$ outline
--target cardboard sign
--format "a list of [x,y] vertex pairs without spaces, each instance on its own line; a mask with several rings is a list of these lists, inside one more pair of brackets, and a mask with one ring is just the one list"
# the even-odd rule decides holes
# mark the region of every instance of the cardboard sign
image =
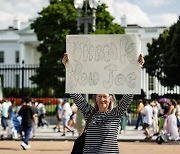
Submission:
[[141,68],[137,60],[139,55],[141,51],[140,36],[134,35],[121,35],[67,35],[66,40],[66,50],[68,55],[69,61],[66,66],[66,93],[100,94],[102,93],[121,94],[141,94]]

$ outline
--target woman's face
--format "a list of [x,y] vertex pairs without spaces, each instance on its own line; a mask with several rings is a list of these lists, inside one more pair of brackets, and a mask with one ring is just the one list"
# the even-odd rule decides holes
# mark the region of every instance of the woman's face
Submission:
[[98,106],[99,111],[102,112],[106,112],[108,109],[109,105],[111,101],[111,95],[107,94],[97,94],[96,97],[96,102]]

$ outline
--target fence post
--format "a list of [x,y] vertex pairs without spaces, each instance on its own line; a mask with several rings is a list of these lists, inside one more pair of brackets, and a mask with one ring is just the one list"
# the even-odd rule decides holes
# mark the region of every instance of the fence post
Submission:
[[22,84],[21,97],[23,101],[24,98],[24,60],[22,60]]

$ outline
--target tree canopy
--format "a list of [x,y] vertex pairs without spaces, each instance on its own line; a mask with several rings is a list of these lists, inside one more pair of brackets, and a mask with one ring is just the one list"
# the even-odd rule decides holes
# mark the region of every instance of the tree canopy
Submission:
[[[34,21],[31,25],[31,29],[32,28],[36,34],[39,42],[38,50],[41,54],[40,61],[40,66],[37,70],[37,74],[30,79],[39,86],[38,87],[44,90],[48,88],[47,94],[50,88],[53,91],[55,96],[62,96],[64,93],[64,85],[63,78],[65,75],[64,67],[61,63],[61,59],[66,49],[66,35],[71,34],[77,34],[77,19],[76,14],[77,16],[77,11],[73,5],[74,0],[50,0],[50,5],[45,8],[39,12],[39,15]],[[104,4],[98,6],[96,13],[96,31],[90,33],[103,34],[124,34],[124,29],[117,24],[112,22],[114,19],[106,9],[108,7]],[[88,7],[88,14],[92,14]],[[83,33],[83,28],[81,28],[81,33]],[[83,27],[83,25],[80,26]]]
[[175,86],[176,85],[180,85],[180,72],[179,70],[180,64],[180,18],[179,16],[179,20],[167,30],[165,30],[161,35],[160,33],[159,38],[155,39],[152,40],[152,44],[148,43],[147,45],[149,55],[145,56],[145,60],[146,62],[145,67],[147,67],[147,72],[152,76],[156,76],[161,83],[162,85],[171,87],[171,88]]

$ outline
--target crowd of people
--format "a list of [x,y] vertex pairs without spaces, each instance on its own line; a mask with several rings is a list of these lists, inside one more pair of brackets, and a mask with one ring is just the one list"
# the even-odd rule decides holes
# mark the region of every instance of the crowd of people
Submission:
[[2,105],[0,102],[0,109],[1,125],[4,131],[7,131],[7,135],[5,136],[1,136],[1,138],[6,138],[8,139],[17,138],[19,133],[22,140],[22,141],[21,145],[24,150],[30,148],[30,146],[28,143],[31,133],[33,138],[34,137],[36,132],[36,128],[38,127],[42,127],[45,125],[49,126],[49,124],[46,119],[46,109],[44,103],[43,104],[42,100],[34,101],[30,98],[24,98],[21,105],[16,108],[14,107],[15,103],[15,101],[13,100],[9,101],[8,99],[4,99],[2,102]]
[[[134,129],[137,130],[140,126],[144,132],[146,140],[151,140],[152,136],[158,135],[162,130],[170,134],[170,135],[173,140],[179,140],[180,124],[180,102],[173,99],[167,102],[162,102],[160,103],[156,100],[149,103],[145,100],[138,100],[137,113],[138,114],[136,123]],[[1,123],[2,129],[7,131],[7,138],[11,139],[12,135],[13,121],[15,120],[12,118],[18,117],[18,119],[21,123],[20,134],[24,139],[21,145],[24,149],[30,148],[28,142],[30,135],[35,136],[36,130],[38,127],[49,126],[49,124],[46,118],[46,109],[44,103],[39,99],[36,103],[32,100],[25,99],[22,105],[18,106],[15,111],[15,101],[9,101],[8,99],[4,99],[2,104],[0,104]],[[66,132],[71,132],[73,136],[76,129],[80,135],[83,130],[83,126],[86,124],[84,120],[77,109],[77,107],[74,102],[69,103],[68,98],[58,99],[58,101],[55,109],[55,113],[57,120],[57,124],[53,128],[54,132],[58,132],[62,133],[61,136],[66,136]],[[123,134],[126,130],[126,125],[132,125],[131,114],[131,110],[129,107],[121,118],[120,128],[119,133]],[[26,108],[24,106],[30,106]],[[152,131],[149,130],[152,129]]]
[[[149,103],[147,101],[139,100],[138,103],[138,107],[137,111],[138,113],[138,117],[136,122],[135,129],[138,129],[139,126],[142,126],[142,128],[146,137],[145,139],[150,140],[152,139],[152,136],[157,136],[162,130],[166,133],[169,134],[172,139],[173,140],[177,140],[179,139],[180,125],[180,101],[177,101],[173,99],[171,100],[159,103],[157,100],[155,100]],[[150,134],[150,130],[151,126],[153,129],[153,134]]]
[[61,124],[63,128],[62,133],[63,133],[62,136],[65,136],[67,131],[73,132],[72,133],[73,136],[74,134],[74,130],[76,122],[76,116],[77,108],[75,104],[76,103],[71,102],[69,105],[68,100],[68,98],[63,98],[65,99],[59,99],[55,110],[56,114],[57,122],[56,126],[52,129],[55,131],[58,130],[58,132],[61,132]]
[[[20,106],[14,107],[15,103],[15,101],[14,100],[10,101],[8,99],[4,99],[0,105],[0,111],[1,125],[3,130],[8,132],[6,136],[1,136],[1,138],[6,138],[8,139],[17,138],[19,134],[22,139],[24,139],[21,145],[23,149],[27,149],[31,147],[28,145],[28,141],[30,136],[35,137],[36,131],[36,129],[42,127],[47,126],[48,128],[49,124],[49,123],[46,119],[47,112],[45,106],[45,105],[42,100],[33,101],[35,100],[29,98],[25,98]],[[65,99],[58,99],[55,111],[57,122],[56,126],[52,129],[55,131],[58,130],[58,132],[62,132],[61,136],[65,136],[67,131],[71,131],[73,136],[74,134],[74,129],[76,122],[76,116],[77,108],[74,102],[68,103],[68,98],[63,98]]]

